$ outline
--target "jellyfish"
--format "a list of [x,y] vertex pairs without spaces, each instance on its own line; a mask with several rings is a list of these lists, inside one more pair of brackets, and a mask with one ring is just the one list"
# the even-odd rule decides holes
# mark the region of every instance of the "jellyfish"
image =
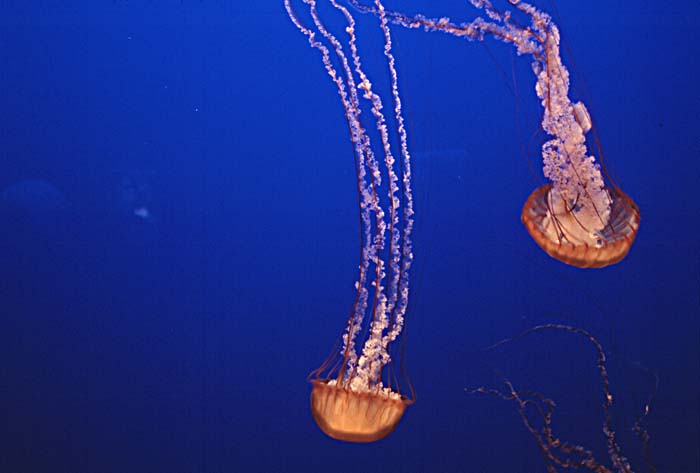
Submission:
[[[353,304],[340,340],[328,359],[308,377],[312,383],[311,409],[314,420],[324,433],[335,439],[353,442],[371,442],[381,439],[392,432],[415,397],[408,381],[410,396],[405,393],[394,363],[396,342],[402,331],[408,306],[409,286],[409,272],[413,258],[411,237],[414,211],[411,189],[411,166],[391,39],[391,34],[381,1],[375,2],[384,43],[383,53],[389,75],[390,95],[395,120],[389,125],[382,111],[386,102],[375,89],[360,59],[353,16],[347,8],[334,0],[327,1],[342,20],[341,38],[333,34],[319,12],[316,0],[303,0],[307,11],[302,19],[289,0],[285,0],[284,4],[290,18],[312,47],[319,52],[326,71],[335,85],[344,111],[354,152],[361,230],[359,271]],[[391,143],[390,136],[398,136],[398,143]]]
[[[534,241],[550,256],[569,265],[584,268],[599,268],[619,262],[627,255],[638,231],[640,215],[637,205],[612,180],[592,155],[588,153],[585,135],[594,127],[591,117],[582,101],[574,102],[569,97],[569,72],[562,62],[560,52],[560,32],[549,15],[520,0],[507,0],[517,11],[530,19],[530,26],[523,26],[515,19],[512,11],[499,11],[487,0],[470,0],[472,5],[484,11],[488,19],[478,18],[469,23],[455,24],[447,18],[432,19],[419,15],[413,17],[397,12],[388,11],[383,14],[393,22],[402,26],[446,33],[472,41],[482,41],[490,35],[515,46],[519,55],[528,55],[533,58],[532,69],[536,76],[536,93],[544,109],[541,127],[551,138],[542,145],[543,175],[551,181],[537,188],[527,199],[521,214],[521,220]],[[358,0],[350,0],[361,11],[377,14],[377,8],[361,4]],[[610,183],[605,185],[604,173]]]
[[119,183],[116,187],[116,198],[117,208],[122,215],[130,219],[135,218],[143,223],[154,224],[157,219],[152,207],[153,201],[153,190],[151,184],[153,180],[152,172],[140,170],[126,170],[118,172]]

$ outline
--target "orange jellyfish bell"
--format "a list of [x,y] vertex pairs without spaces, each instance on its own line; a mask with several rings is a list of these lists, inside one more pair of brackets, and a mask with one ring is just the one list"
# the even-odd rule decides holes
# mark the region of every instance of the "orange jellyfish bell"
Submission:
[[552,184],[546,184],[537,188],[528,198],[523,208],[521,218],[528,232],[535,241],[547,254],[564,263],[582,268],[601,268],[621,261],[628,253],[635,239],[640,220],[640,216],[638,208],[631,198],[619,191],[611,198],[610,211],[607,224],[600,230],[596,231],[586,228],[571,209],[564,205],[552,201]]
[[312,381],[313,385],[311,396],[311,407],[313,418],[324,433],[335,439],[347,441],[364,443],[377,441],[389,435],[397,426],[406,408],[412,401],[396,393],[372,392],[357,392],[337,385],[335,380],[322,380],[318,379]]

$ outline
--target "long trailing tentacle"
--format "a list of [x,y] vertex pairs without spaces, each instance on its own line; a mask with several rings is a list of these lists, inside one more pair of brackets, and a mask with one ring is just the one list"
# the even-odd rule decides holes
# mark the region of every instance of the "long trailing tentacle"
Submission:
[[[594,458],[591,452],[583,447],[564,442],[554,435],[551,425],[552,412],[555,406],[554,402],[536,393],[527,393],[527,396],[518,392],[510,381],[506,380],[507,393],[483,387],[465,390],[469,393],[489,394],[516,403],[523,422],[537,442],[549,468],[554,464],[564,467],[585,468],[600,473],[612,471],[604,466]],[[608,454],[614,470],[620,473],[632,473],[632,468],[627,458],[623,455],[612,426],[611,410],[613,402],[606,362],[606,356],[602,344],[589,332],[584,329],[563,324],[544,324],[530,328],[513,337],[504,339],[486,348],[485,351],[493,350],[532,334],[544,331],[559,331],[583,337],[594,347],[597,357],[597,366],[602,387],[604,416],[602,430],[607,442]],[[649,434],[641,425],[649,413],[658,385],[658,376],[655,375],[655,386],[646,403],[643,412],[636,421],[633,429],[642,441],[648,466],[652,472],[656,471],[651,461],[649,446]],[[533,424],[526,411],[526,407],[534,403],[538,405],[537,409],[543,423],[541,432],[534,428]],[[578,459],[557,457],[556,452],[577,456]]]

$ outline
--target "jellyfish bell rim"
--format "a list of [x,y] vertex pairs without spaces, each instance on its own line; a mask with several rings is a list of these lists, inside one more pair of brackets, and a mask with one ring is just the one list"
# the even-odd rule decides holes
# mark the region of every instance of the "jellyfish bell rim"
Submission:
[[363,392],[355,391],[343,386],[328,384],[332,379],[313,379],[310,399],[312,415],[317,425],[326,435],[337,440],[359,443],[368,443],[381,440],[393,432],[401,419],[407,406],[415,401],[402,395],[398,397],[390,397],[383,393]]
[[640,217],[639,208],[632,199],[619,189],[615,188],[608,190],[612,201],[609,222],[599,233],[604,239],[605,243],[598,247],[585,244],[578,245],[568,242],[555,241],[547,233],[543,224],[544,219],[549,216],[548,195],[553,185],[549,183],[538,187],[530,194],[523,207],[521,215],[521,220],[533,240],[550,256],[566,264],[581,268],[601,268],[620,262],[629,252],[638,232]]

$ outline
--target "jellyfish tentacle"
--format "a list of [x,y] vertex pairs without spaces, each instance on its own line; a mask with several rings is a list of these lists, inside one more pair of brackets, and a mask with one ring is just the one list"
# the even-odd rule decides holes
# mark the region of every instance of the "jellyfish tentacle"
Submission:
[[[632,473],[632,466],[623,454],[613,429],[611,411],[614,400],[610,386],[610,381],[606,365],[607,359],[602,344],[587,330],[564,324],[545,324],[532,327],[512,337],[504,339],[484,349],[490,351],[535,333],[546,331],[559,331],[580,336],[594,347],[603,400],[603,415],[602,431],[606,440],[607,450],[612,469],[605,466],[596,459],[591,451],[581,446],[575,445],[562,440],[555,435],[552,426],[552,418],[555,405],[554,401],[534,392],[516,390],[510,380],[504,379],[505,391],[486,387],[466,388],[467,394],[485,394],[516,403],[519,415],[524,424],[537,443],[547,465],[548,471],[555,471],[554,465],[566,468],[584,468],[599,473]],[[633,430],[642,440],[647,464],[652,472],[656,470],[651,461],[649,449],[649,436],[641,424],[648,414],[659,382],[658,375],[653,373],[655,384],[641,414],[636,420]],[[542,422],[542,426],[539,430],[535,427],[526,410],[530,406],[534,406]]]
[[604,412],[603,427],[603,432],[606,438],[608,450],[612,463],[618,471],[626,473],[631,473],[632,471],[628,461],[622,453],[612,426],[612,419],[611,410],[614,399],[610,387],[610,382],[606,364],[607,359],[602,344],[589,332],[584,329],[563,324],[543,324],[531,328],[513,337],[502,340],[485,349],[491,350],[537,332],[552,330],[565,332],[581,336],[585,339],[594,347],[597,357],[596,363],[599,373],[603,395],[603,404]]
[[[375,226],[376,234],[372,236],[371,225],[366,227],[369,232],[367,236],[368,256],[367,266],[371,260],[375,265],[375,294],[373,300],[372,310],[373,318],[379,302],[383,296],[380,285],[383,269],[383,262],[380,257],[384,242],[386,225],[384,219],[384,211],[380,204],[377,188],[381,185],[381,172],[372,148],[370,138],[363,129],[361,137],[366,158],[370,173],[372,210],[375,216]],[[341,43],[323,25],[316,10],[315,2],[310,2],[312,7],[312,16],[320,31],[333,44],[337,54],[343,65],[343,69],[351,90],[352,104],[355,115],[359,120],[360,108],[357,87],[362,88],[362,84],[367,78],[360,76],[361,85],[357,86]],[[353,326],[349,327],[345,335],[348,341],[345,348],[344,357],[347,360],[345,364],[351,371],[353,378],[359,364],[355,347],[355,339],[361,329],[366,307],[366,303],[356,310]],[[356,50],[354,44],[354,35],[351,34],[350,47],[354,58]],[[339,379],[342,383],[345,366],[339,374]],[[346,31],[351,32],[354,27],[352,22]]]
[[[351,54],[355,70],[360,80],[358,87],[364,90],[364,98],[370,101],[372,110],[383,147],[388,178],[389,188],[389,215],[388,219],[389,239],[389,258],[393,259],[398,238],[396,211],[396,200],[393,196],[397,190],[396,183],[397,178],[393,170],[394,159],[391,153],[385,119],[381,111],[383,107],[381,99],[372,89],[371,83],[363,70],[356,45],[355,28],[354,20],[347,10],[336,2],[331,0],[331,4],[345,15],[348,22],[347,32],[349,36],[349,42]],[[353,379],[371,386],[376,378],[372,374],[376,368],[371,368],[375,360],[367,355],[372,355],[377,338],[381,332],[381,324],[387,305],[387,300],[381,283],[385,276],[385,264],[380,255],[384,247],[386,224],[382,218],[382,222],[377,224],[378,229],[374,244],[375,260],[375,296],[372,307],[372,316],[369,326],[370,337],[365,344],[362,355],[353,368]],[[377,165],[375,169],[379,180],[380,173]],[[393,266],[390,262],[388,266],[389,271],[393,270]],[[355,376],[362,367],[359,378]]]
[[[343,339],[343,364],[338,375],[342,379],[346,364],[353,365],[356,358],[354,346],[354,339],[361,326],[368,298],[365,281],[373,248],[371,225],[372,214],[377,212],[378,204],[376,193],[372,190],[375,184],[373,180],[379,174],[372,169],[369,174],[369,179],[373,183],[368,185],[366,167],[371,165],[373,158],[372,149],[359,117],[359,110],[357,94],[352,75],[348,73],[347,61],[343,61],[342,47],[339,56],[345,71],[344,77],[338,74],[332,63],[329,49],[316,38],[316,33],[302,24],[291,4],[291,0],[285,0],[284,4],[288,14],[293,23],[306,37],[311,47],[320,51],[325,69],[335,84],[344,110],[356,156],[357,184],[361,223],[364,228],[364,244],[361,249],[360,268],[356,296]],[[316,26],[322,34],[325,30],[317,14],[314,1],[304,1],[309,7]],[[323,365],[313,374],[326,368]]]

